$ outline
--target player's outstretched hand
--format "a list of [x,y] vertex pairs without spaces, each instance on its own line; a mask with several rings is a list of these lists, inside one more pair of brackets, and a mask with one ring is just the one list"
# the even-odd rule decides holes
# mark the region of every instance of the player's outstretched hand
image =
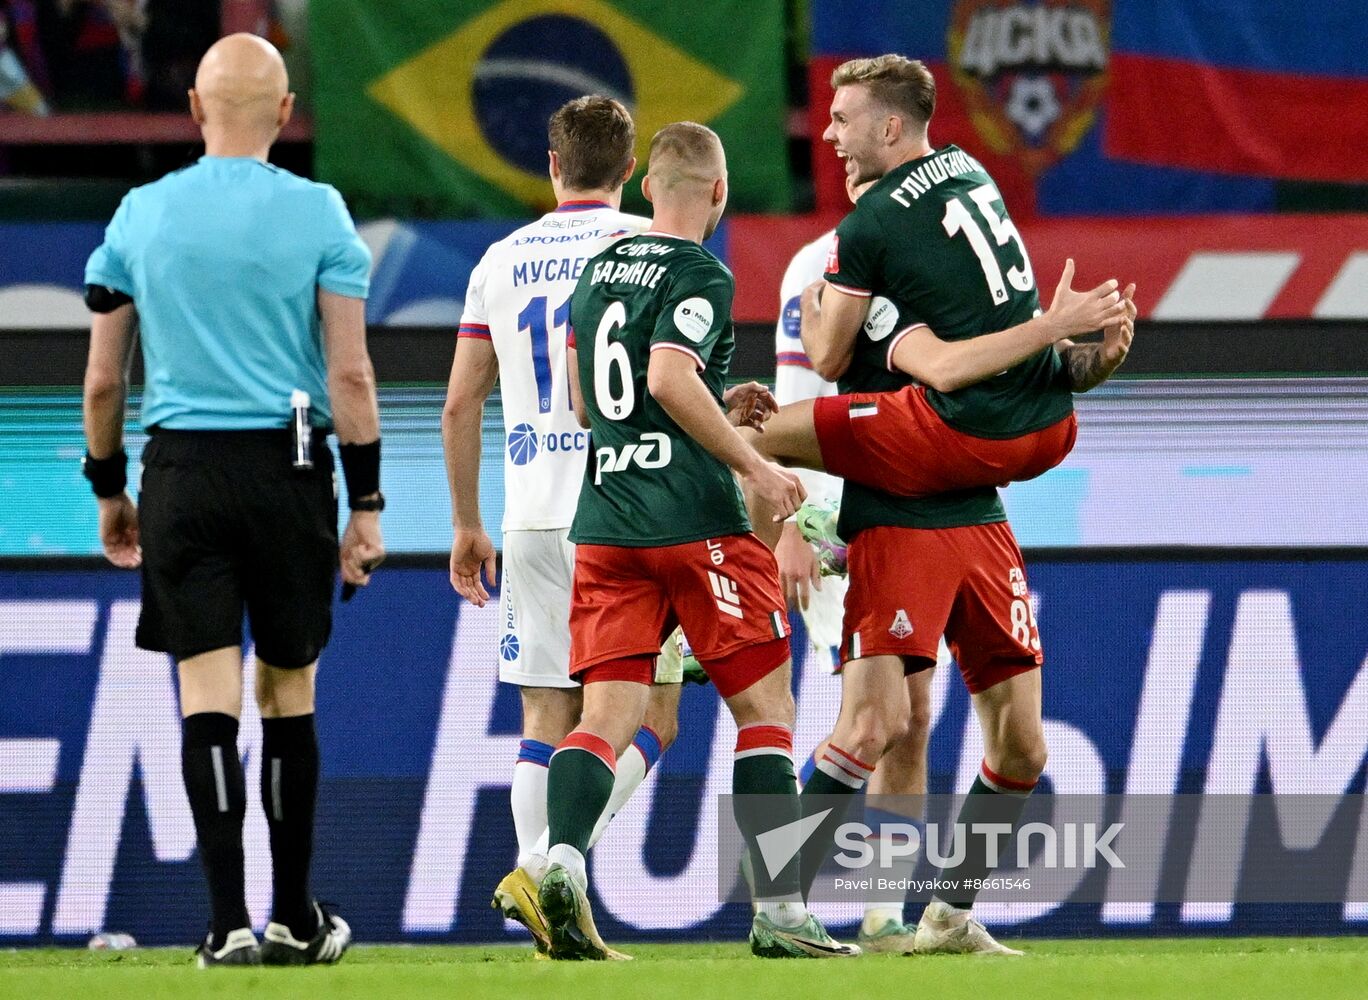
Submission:
[[481,568],[490,588],[498,585],[497,557],[491,540],[483,528],[467,529],[458,528],[455,533],[450,558],[450,581],[452,586],[461,597],[481,608],[485,606],[490,596],[481,578]]
[[772,462],[760,461],[753,469],[742,476],[751,495],[758,497],[773,511],[772,520],[779,523],[795,513],[806,497],[805,488],[797,475]]
[[1135,284],[1131,283],[1122,292],[1122,302],[1126,310],[1122,317],[1104,328],[1101,351],[1103,361],[1109,373],[1119,367],[1128,355],[1134,334],[1134,323],[1139,311],[1134,303]]
[[796,523],[791,522],[784,525],[783,531],[775,550],[781,584],[789,609],[807,610],[810,599],[810,587],[821,591],[822,585],[819,564],[812,546],[802,538]]
[[381,531],[379,513],[374,511],[353,511],[350,515],[340,545],[340,567],[344,582],[352,587],[366,586],[370,582],[371,574],[383,561],[386,555]]
[[723,395],[729,421],[736,427],[747,426],[763,433],[763,424],[779,410],[777,401],[767,386],[754,381],[730,387]]
[[130,569],[139,568],[142,560],[137,509],[127,492],[99,500],[99,531],[105,556],[114,566]]
[[1052,302],[1044,317],[1051,324],[1053,341],[1063,340],[1105,328],[1123,318],[1127,306],[1118,291],[1119,281],[1111,279],[1088,291],[1073,291],[1071,284],[1074,274],[1074,262],[1071,257],[1066,262]]

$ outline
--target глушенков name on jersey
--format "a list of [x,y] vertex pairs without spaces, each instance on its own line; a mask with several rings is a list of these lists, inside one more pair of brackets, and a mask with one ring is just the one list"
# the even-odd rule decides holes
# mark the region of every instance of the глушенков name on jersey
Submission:
[[889,197],[906,207],[911,207],[906,195],[910,194],[914,201],[936,185],[948,179],[983,169],[971,156],[957,149],[951,149],[942,156],[933,157],[908,175],[899,186],[889,193]]

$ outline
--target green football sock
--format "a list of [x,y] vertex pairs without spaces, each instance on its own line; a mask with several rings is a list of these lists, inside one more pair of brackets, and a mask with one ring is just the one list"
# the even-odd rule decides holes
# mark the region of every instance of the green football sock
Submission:
[[588,850],[591,836],[599,818],[608,802],[614,785],[616,756],[611,745],[597,735],[577,730],[566,737],[550,760],[547,789],[549,845],[568,844],[583,854]]
[[847,815],[856,795],[861,792],[873,769],[829,741],[818,757],[814,771],[804,787],[801,798],[801,810],[804,817],[814,815],[826,809],[831,810],[816,831],[805,841],[801,862],[801,885],[806,899],[820,869],[832,851],[835,832]]
[[797,785],[791,757],[792,733],[786,727],[775,725],[751,725],[740,728],[733,771],[733,789],[735,816],[751,859],[755,881],[754,892],[757,900],[800,900],[799,867],[796,853],[779,872],[771,874],[757,843],[758,835],[797,821],[800,817]]
[[1007,824],[1014,828],[1029,798],[1031,786],[1009,787],[999,784],[993,788],[981,773],[975,780],[962,805],[956,821],[956,826],[963,826],[967,839],[965,857],[959,865],[941,870],[940,879],[958,883],[955,889],[937,892],[937,898],[957,908],[970,909],[979,891],[966,887],[966,883],[982,881],[992,871],[987,862],[987,835],[970,833],[975,824]]

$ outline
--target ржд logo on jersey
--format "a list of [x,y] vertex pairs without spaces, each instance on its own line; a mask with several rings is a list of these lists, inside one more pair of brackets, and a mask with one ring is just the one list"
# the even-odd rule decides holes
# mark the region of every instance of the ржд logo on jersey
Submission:
[[646,471],[666,467],[672,459],[671,439],[662,432],[649,432],[641,434],[639,442],[626,444],[617,449],[607,446],[596,449],[595,485],[600,485],[605,474],[625,471],[633,464]]
[[1016,155],[1028,171],[1034,175],[1074,149],[1092,126],[1106,84],[1111,0],[957,0],[950,18],[948,49],[952,70],[977,131],[995,153]]

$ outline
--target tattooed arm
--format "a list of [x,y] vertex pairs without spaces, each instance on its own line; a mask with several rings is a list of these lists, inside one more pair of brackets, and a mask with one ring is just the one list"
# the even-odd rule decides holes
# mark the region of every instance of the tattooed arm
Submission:
[[1104,356],[1103,345],[1099,343],[1081,344],[1073,343],[1061,350],[1061,356],[1064,361],[1070,388],[1075,393],[1084,393],[1106,381],[1116,366],[1109,366]]
[[1105,382],[1126,359],[1134,334],[1134,322],[1137,312],[1133,298],[1135,288],[1133,284],[1126,288],[1123,297],[1126,304],[1126,313],[1120,321],[1105,328],[1102,342],[1086,344],[1061,342],[1059,350],[1065,365],[1071,389],[1076,393],[1086,392]]

